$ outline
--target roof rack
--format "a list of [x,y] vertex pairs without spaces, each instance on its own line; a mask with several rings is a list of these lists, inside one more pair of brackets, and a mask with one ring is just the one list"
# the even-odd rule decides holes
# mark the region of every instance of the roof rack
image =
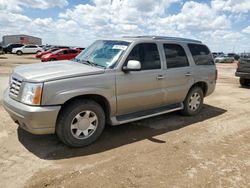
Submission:
[[201,41],[193,39],[190,39],[178,37],[174,37],[160,36],[152,36],[148,35],[150,36],[124,36],[124,38],[148,38],[158,40],[166,40],[175,41],[179,40],[177,41],[193,42],[198,43],[202,43]]

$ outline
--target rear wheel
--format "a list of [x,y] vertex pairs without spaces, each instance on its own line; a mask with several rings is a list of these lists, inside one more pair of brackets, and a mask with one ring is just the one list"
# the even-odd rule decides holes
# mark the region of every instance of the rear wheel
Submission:
[[97,103],[93,101],[89,100],[77,100],[66,106],[60,114],[57,123],[56,132],[58,136],[66,145],[74,147],[82,147],[90,144],[94,142],[101,134],[104,128],[105,124],[105,114],[101,106]]
[[58,59],[52,58],[51,61],[56,61]]
[[240,78],[240,81],[239,79],[241,86],[249,86],[250,82],[250,79]]
[[202,89],[199,87],[193,87],[189,92],[186,97],[183,103],[184,105],[184,109],[181,111],[183,115],[185,115],[190,116],[195,115],[199,113],[203,105],[204,94],[203,93]]
[[22,51],[20,51],[20,50],[15,53],[18,55],[22,55],[23,54]]

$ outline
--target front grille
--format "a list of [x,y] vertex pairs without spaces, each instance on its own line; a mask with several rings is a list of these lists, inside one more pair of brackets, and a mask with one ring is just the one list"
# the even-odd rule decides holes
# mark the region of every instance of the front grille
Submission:
[[12,77],[11,79],[10,88],[10,96],[15,97],[13,98],[17,98],[19,94],[22,82],[23,81],[21,81],[16,78]]

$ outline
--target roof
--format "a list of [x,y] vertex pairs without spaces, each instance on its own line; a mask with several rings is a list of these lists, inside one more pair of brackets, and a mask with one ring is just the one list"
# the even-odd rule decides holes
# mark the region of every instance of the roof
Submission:
[[142,39],[143,40],[147,39],[158,40],[176,41],[186,42],[201,43],[202,43],[201,41],[193,39],[182,38],[180,37],[176,37],[160,36],[123,36],[125,37],[121,37],[129,40],[138,40]]
[[20,37],[24,36],[27,37],[31,37],[41,39],[41,38],[29,35],[22,34],[19,34],[15,35],[4,35],[3,38],[6,37],[17,37],[15,36]]

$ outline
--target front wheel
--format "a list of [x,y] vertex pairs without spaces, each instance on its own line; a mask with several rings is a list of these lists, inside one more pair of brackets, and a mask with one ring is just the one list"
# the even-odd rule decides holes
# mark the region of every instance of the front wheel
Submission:
[[203,105],[204,94],[203,93],[202,89],[199,87],[193,87],[189,92],[186,97],[183,103],[184,105],[184,107],[182,111],[181,111],[183,115],[185,115],[190,116],[195,115],[199,113]]
[[82,147],[90,144],[94,142],[101,134],[104,128],[105,124],[105,114],[102,108],[99,104],[94,101],[90,100],[77,100],[66,106],[60,114],[58,118],[56,130],[57,135],[61,140],[63,142],[67,145],[73,147]]
[[22,55],[22,51],[17,51],[16,54],[18,55]]

